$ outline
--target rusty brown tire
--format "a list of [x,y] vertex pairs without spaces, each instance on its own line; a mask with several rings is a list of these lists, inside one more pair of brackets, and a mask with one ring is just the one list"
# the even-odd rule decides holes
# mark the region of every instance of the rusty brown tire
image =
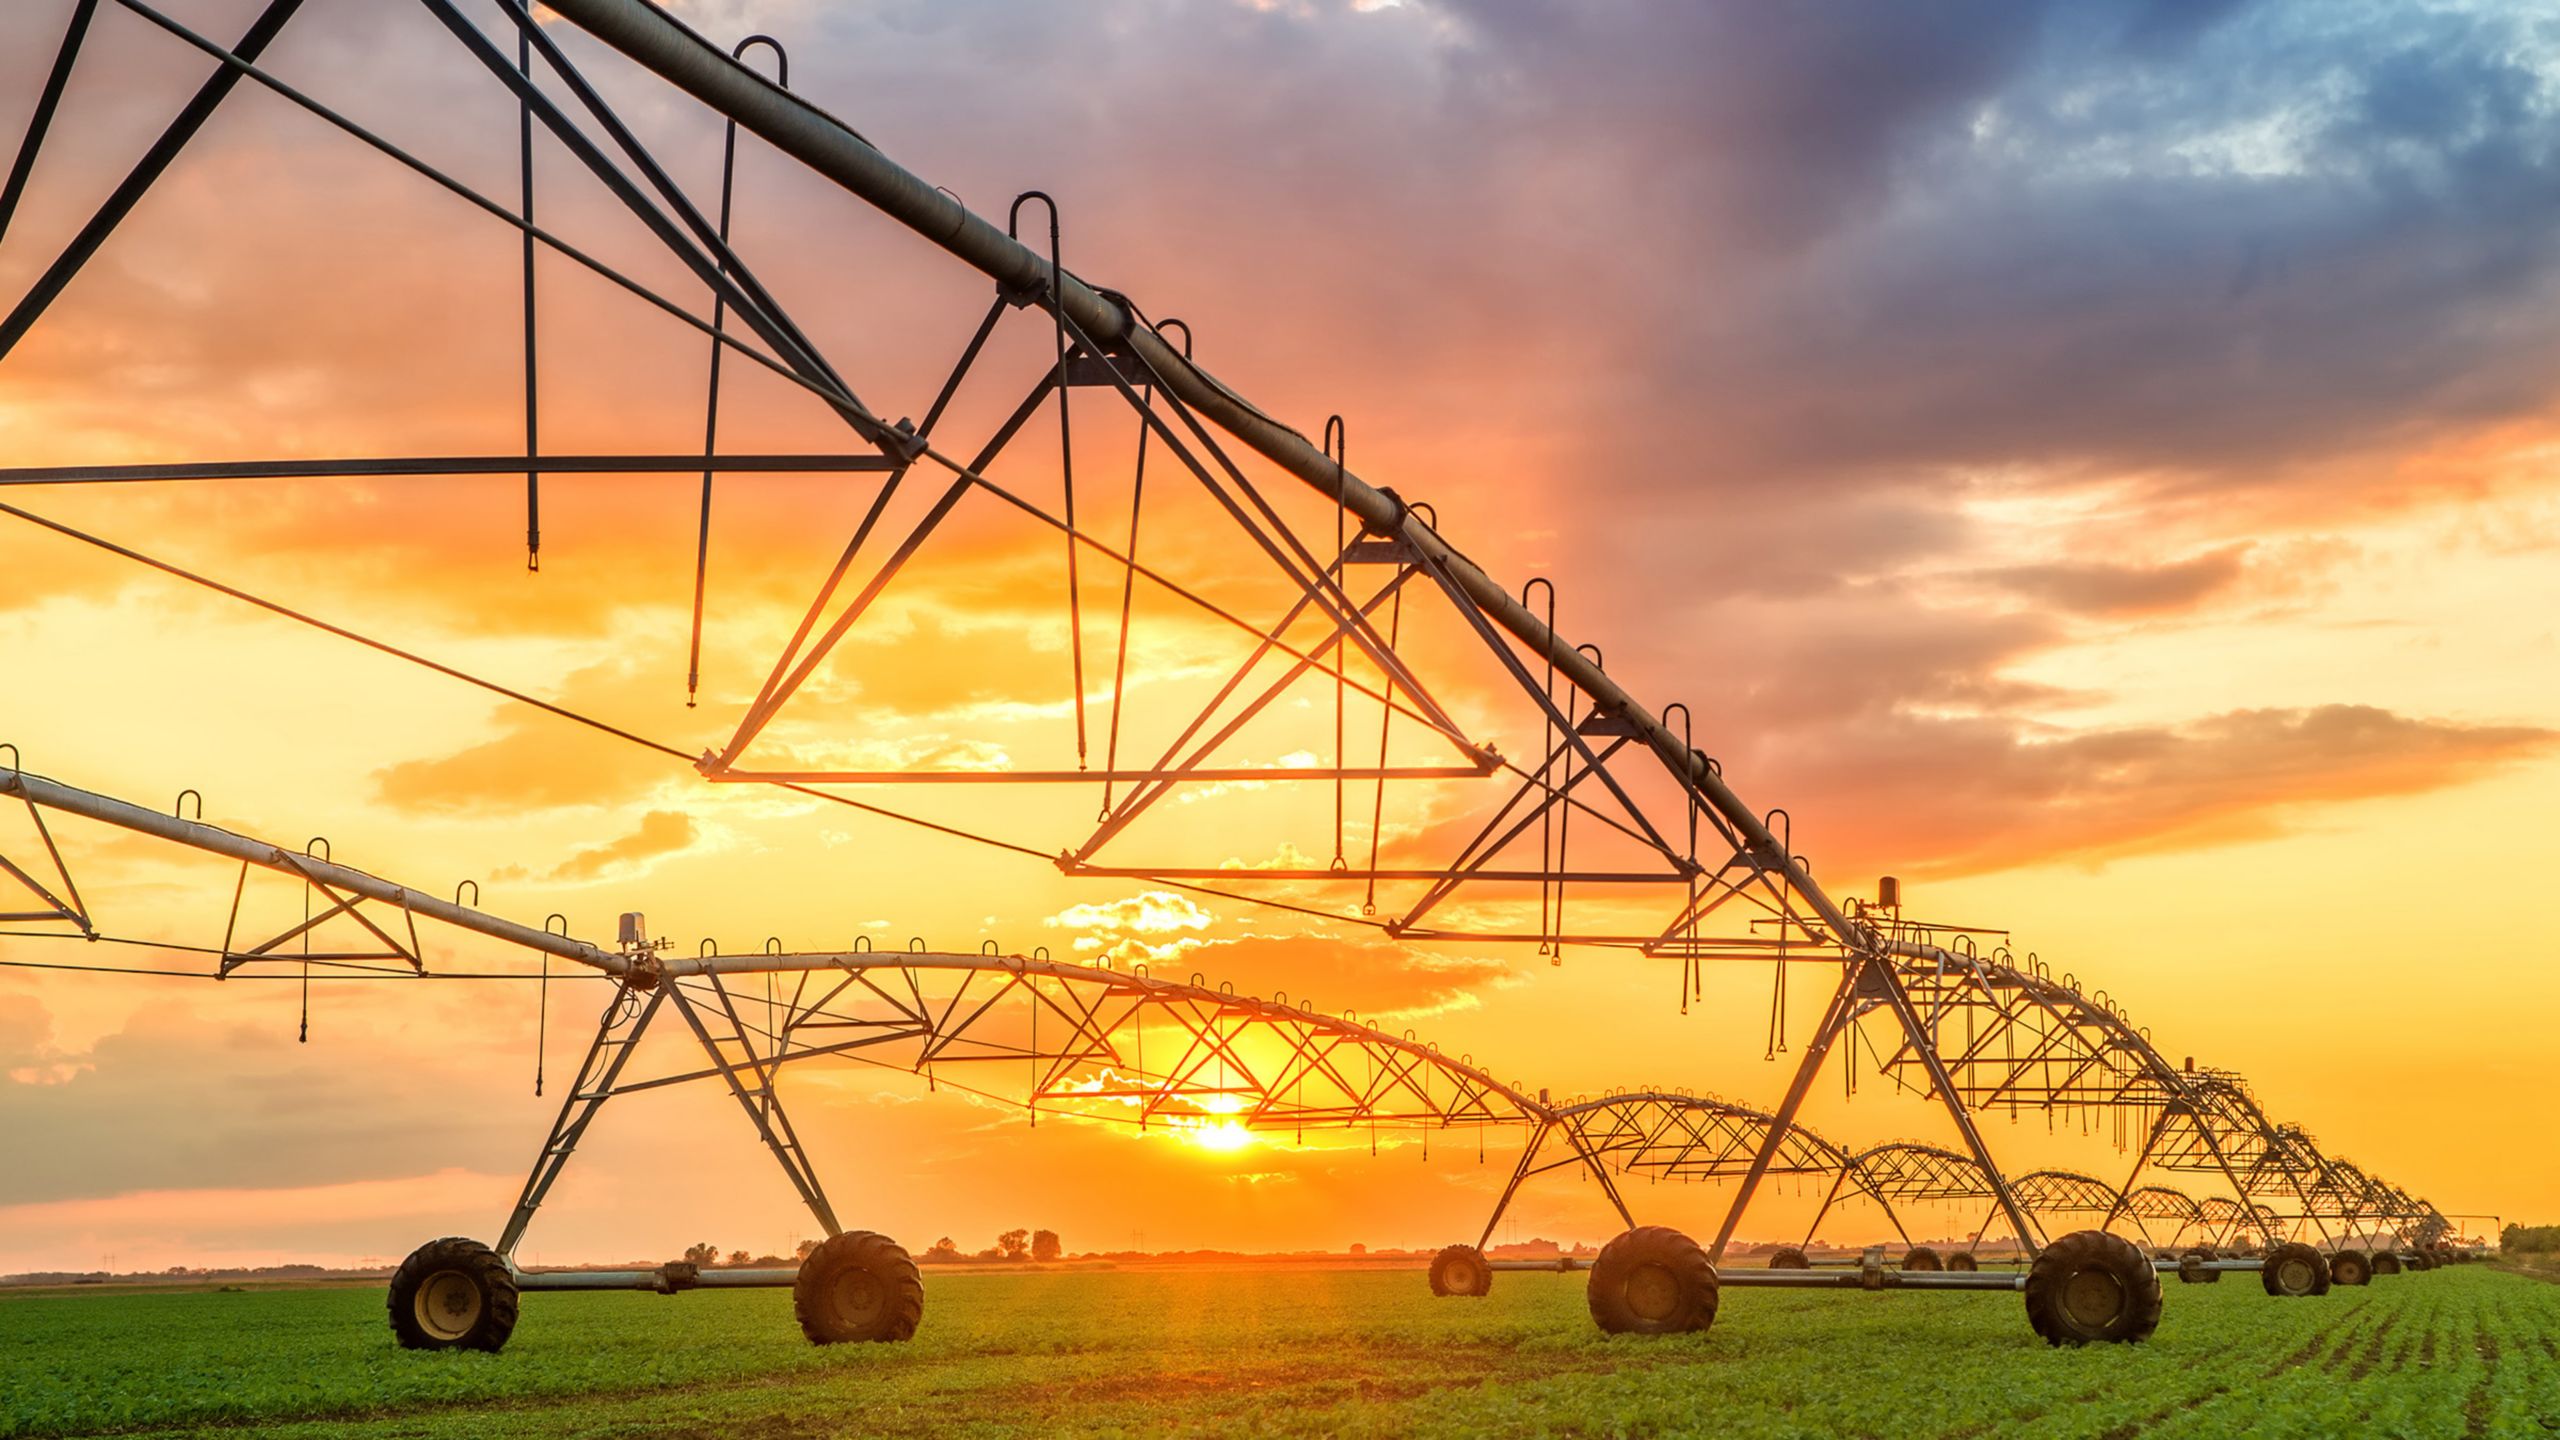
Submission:
[[1429,1278],[1432,1293],[1436,1296],[1482,1297],[1489,1293],[1493,1274],[1486,1259],[1477,1247],[1454,1243],[1438,1251],[1430,1265]]
[[2301,1242],[2286,1242],[2276,1246],[2265,1255],[2261,1272],[2262,1285],[2269,1296],[2294,1297],[2325,1295],[2330,1287],[2330,1269],[2318,1251]]
[[2332,1285],[2347,1286],[2361,1286],[2369,1284],[2372,1274],[2372,1258],[2367,1252],[2356,1250],[2342,1250],[2332,1254],[2327,1260]]
[[1803,1250],[1795,1247],[1786,1247],[1778,1250],[1770,1258],[1768,1268],[1779,1270],[1803,1270],[1811,1268],[1808,1258]]
[[463,1237],[445,1237],[421,1246],[404,1260],[391,1279],[387,1298],[390,1326],[401,1347],[416,1350],[474,1349],[494,1353],[505,1344],[517,1322],[519,1298],[514,1276],[504,1260],[485,1244]]
[[888,1237],[867,1231],[846,1231],[819,1244],[802,1263],[793,1291],[795,1317],[808,1340],[816,1344],[905,1341],[914,1335],[923,1311],[923,1287],[916,1265],[905,1250]]
[[2395,1275],[2402,1273],[2405,1267],[2399,1253],[2387,1249],[2374,1252],[2371,1258],[2371,1273],[2376,1276]]
[[1652,1335],[1704,1331],[1712,1324],[1718,1304],[1718,1275],[1703,1249],[1687,1235],[1667,1227],[1647,1226],[1628,1230],[1606,1244],[1591,1267],[1586,1300],[1593,1319],[1604,1332]]
[[1940,1272],[1946,1267],[1935,1248],[1920,1244],[1907,1250],[1902,1260],[1900,1268],[1905,1271],[1918,1272]]
[[1980,1268],[1978,1260],[1971,1251],[1958,1251],[1951,1254],[1946,1258],[1945,1267],[1948,1271],[1968,1273],[1977,1272]]
[[2159,1276],[2150,1258],[2130,1241],[2102,1231],[2086,1230],[2063,1236],[2041,1251],[2030,1266],[2024,1292],[2030,1326],[2052,1346],[2136,1342],[2151,1336],[2162,1316],[2163,1299]]
[[[2181,1265],[2181,1282],[2207,1284],[2219,1283],[2224,1272],[2217,1270],[2191,1268]],[[2215,1249],[2207,1246],[2190,1247],[2182,1256],[2182,1260],[2193,1260],[2201,1264],[2212,1262],[2219,1258]]]

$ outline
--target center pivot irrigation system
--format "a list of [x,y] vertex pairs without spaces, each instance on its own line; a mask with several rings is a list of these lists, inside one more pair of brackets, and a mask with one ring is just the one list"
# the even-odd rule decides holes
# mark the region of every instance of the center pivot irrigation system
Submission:
[[[724,741],[682,746],[443,663],[11,503],[0,513],[656,753],[717,783],[773,786],[1057,866],[1065,875],[1229,898],[1392,940],[1622,950],[1670,962],[1686,1010],[1710,961],[1769,964],[1775,1051],[1792,967],[1831,967],[1838,979],[1773,1111],[1659,1089],[1558,1102],[1414,1039],[1289,1002],[1037,956],[906,951],[671,955],[634,914],[612,948],[517,924],[300,852],[6,769],[0,792],[24,801],[40,844],[0,865],[35,906],[2,917],[25,933],[100,935],[41,816],[73,814],[222,855],[305,886],[304,924],[257,944],[229,932],[211,952],[219,976],[285,963],[424,974],[420,918],[579,965],[611,983],[592,1043],[496,1245],[440,1239],[411,1256],[391,1288],[392,1328],[411,1347],[500,1346],[522,1290],[788,1284],[812,1340],[905,1338],[923,1309],[915,1266],[891,1240],[841,1225],[781,1103],[781,1071],[821,1057],[881,1066],[1048,1114],[1145,1126],[1526,1133],[1521,1158],[1478,1242],[1441,1252],[1434,1290],[1485,1294],[1493,1229],[1526,1181],[1560,1167],[1592,1176],[1629,1226],[1590,1266],[1591,1313],[1612,1331],[1704,1329],[1721,1284],[2023,1289],[2035,1328],[2052,1341],[2141,1338],[2159,1318],[2161,1265],[2194,1280],[2255,1266],[2271,1293],[2300,1294],[2450,1253],[2447,1217],[2271,1121],[2235,1075],[2169,1061],[2112,1001],[1973,930],[1908,920],[1890,880],[1874,900],[1834,898],[1793,845],[1789,817],[1743,803],[1682,705],[1647,706],[1557,628],[1553,584],[1502,585],[1442,535],[1434,512],[1352,472],[1339,416],[1311,441],[1195,364],[1190,330],[1064,268],[1059,205],[1028,191],[998,226],[786,87],[778,43],[757,35],[725,51],[646,0],[548,0],[549,26],[517,0],[349,0],[355,10],[414,19],[518,126],[521,185],[493,199],[262,64],[304,0],[268,0],[237,42],[210,39],[140,0],[77,0],[0,202],[5,239],[99,14],[118,12],[211,61],[203,83],[0,322],[3,363],[236,92],[263,91],[521,237],[523,451],[0,469],[0,488],[524,477],[527,568],[539,566],[543,476],[701,475],[687,699],[701,688],[716,478],[828,476],[862,496],[859,521]],[[799,1270],[523,1271],[512,1258],[529,1222],[607,1099],[691,1080],[727,1087],[829,1237]],[[904,251],[969,266],[994,289],[915,419],[887,420],[781,301],[787,250],[759,273],[730,229],[742,131],[905,230]],[[846,639],[882,630],[906,585],[960,537],[1055,565],[1066,625],[1049,735],[911,735],[876,710],[852,736],[823,703],[827,675],[895,665]],[[709,354],[702,448],[681,453],[555,454],[543,449],[537,274],[578,269],[631,296]],[[1829,1179],[1831,1202],[1979,1204],[2028,1267],[2021,1273],[1917,1246],[1828,1272],[1791,1249],[1766,1271],[1717,1270],[1756,1189],[1772,1174]],[[1853,1085],[1858,1067],[1942,1104],[1958,1144],[1844,1149],[1796,1123],[1834,1049]],[[668,296],[536,218],[537,139],[687,274],[709,307]],[[2110,1125],[2138,1158],[2123,1185],[2061,1171],[2007,1176],[1976,1121],[2003,1110]],[[792,390],[851,441],[842,453],[752,453],[719,447],[723,362]],[[605,95],[627,85],[721,129],[719,200],[697,201]],[[1611,1175],[1734,1182],[1713,1243],[1638,1223]],[[1092,800],[1091,821],[1037,800],[1006,808],[1045,833],[998,837],[934,804],[991,790]],[[646,1072],[633,1056],[666,1014],[700,1047],[692,1069]],[[2206,1177],[2211,1198],[2136,1183],[2147,1169]],[[1170,646],[1209,680],[1173,683],[1145,671]],[[358,950],[311,952],[322,924],[362,929]],[[2111,1233],[2118,1224],[2187,1251],[2167,1260]],[[942,448],[976,406],[990,418],[971,445]],[[1202,856],[1201,816],[1245,856]],[[808,288],[858,285],[866,269],[829,266]],[[758,45],[774,51],[775,79],[744,63]],[[1054,429],[1048,456],[1018,441]]]

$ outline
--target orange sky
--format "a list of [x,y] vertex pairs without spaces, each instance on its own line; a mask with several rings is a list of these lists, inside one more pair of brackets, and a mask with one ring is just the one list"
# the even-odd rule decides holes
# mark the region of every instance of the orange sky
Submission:
[[[1193,325],[1204,365],[1310,435],[1343,413],[1356,470],[1438,510],[1445,533],[1500,579],[1555,578],[1561,626],[1653,705],[1680,699],[1748,802],[1790,809],[1796,845],[1841,894],[1905,875],[1917,914],[1995,927],[2118,999],[2172,1052],[2243,1071],[2273,1112],[2451,1211],[2560,1212],[2560,1157],[2515,1139],[2560,1075],[2536,1024],[2560,996],[2530,905],[2556,859],[2560,498],[2549,471],[2554,250],[2552,56],[2489,12],[2445,11],[2427,43],[2300,5],[1983,7],[1920,35],[1865,6],[1754,27],[1710,6],[1279,5],[852,7],[736,2],[682,7],[712,35],[783,35],[797,86],[986,215],[1034,184],[1061,198],[1069,267]],[[1173,964],[1398,1024],[1557,1093],[1651,1084],[1774,1103],[1765,968],[1718,967],[1685,1017],[1667,965],[1585,948],[1554,967],[1522,946],[1410,945],[1209,898],[1168,931],[1129,925],[1138,892],[762,787],[707,785],[683,767],[13,522],[0,535],[0,730],[34,771],[152,805],[195,786],[210,818],[435,890],[469,876],[495,912],[610,941],[615,912],[640,908],[677,947],[933,942]],[[533,1098],[534,991],[501,984],[323,986],[298,1046],[295,987],[0,973],[0,1270],[396,1256],[436,1233],[493,1234],[556,1100]],[[268,96],[242,92],[0,370],[0,449],[10,465],[510,449],[520,435],[512,236]],[[16,503],[688,749],[720,745],[872,492],[872,476],[723,481],[699,709],[683,699],[695,480],[553,477],[540,575],[524,571],[519,481],[277,482],[13,492]],[[847,1221],[922,1244],[1047,1224],[1077,1247],[1429,1245],[1474,1236],[1518,1140],[1213,1148],[1044,1122],[873,1072],[812,1070],[790,1095]],[[975,496],[768,737],[766,753],[857,765],[1072,765],[1064,578],[1055,540]],[[874,409],[920,415],[988,296],[975,274],[750,142],[736,208],[741,249]],[[531,1260],[781,1247],[811,1226],[723,1096],[657,1093],[609,1109],[528,1245]],[[421,14],[319,0],[271,55],[276,70],[495,195],[512,196],[514,113]],[[544,262],[544,443],[559,453],[700,445],[701,338],[550,259]],[[195,80],[200,64],[127,13],[105,14],[0,260],[0,294],[20,294]],[[71,825],[65,848],[101,913],[173,942],[217,944],[230,871]],[[1127,842],[1174,864],[1326,856],[1329,788],[1170,802]],[[1239,654],[1236,633],[1140,592],[1127,743],[1151,753]],[[1260,614],[1276,592],[1254,556],[1157,454],[1150,468],[1149,561]],[[1542,739],[1465,636],[1417,600],[1406,645],[1441,700],[1515,759]],[[541,160],[545,223],[690,304],[681,274],[556,151]],[[1095,795],[967,789],[886,798],[1051,851],[1083,837]],[[841,424],[784,384],[732,363],[721,430],[739,451],[850,448]],[[718,129],[587,47],[578,50],[688,186],[714,183]],[[965,452],[1048,362],[1048,331],[1013,315],[942,431]],[[1079,481],[1106,531],[1126,523],[1132,425],[1090,390],[1076,396]],[[1943,1114],[1825,1082],[1807,1116],[1837,1141],[1950,1137]],[[0,117],[30,107],[68,5],[0,15]],[[1455,781],[1393,806],[1381,846],[1419,855],[1499,802]],[[1555,1175],[1523,1196],[1517,1232],[1597,1239],[1613,1227],[1591,1186]],[[2112,1140],[1996,1120],[2004,1160],[2121,1172]],[[1323,686],[1237,739],[1262,764],[1330,747]],[[1041,420],[996,475],[1053,502],[1057,435]],[[594,985],[553,988],[550,1074],[572,1068]],[[1719,1193],[1632,1196],[1641,1216],[1712,1232]],[[1086,571],[1087,645],[1107,655],[1118,575]],[[200,0],[171,12],[232,36],[250,7]],[[1782,1193],[1744,1231],[1801,1227],[1812,1199]],[[435,959],[524,968],[521,960],[440,936]],[[1294,489],[1274,497],[1312,540],[1331,518]],[[61,959],[62,942],[0,939],[0,959]],[[1827,984],[1809,969],[1793,985],[1799,1035]]]

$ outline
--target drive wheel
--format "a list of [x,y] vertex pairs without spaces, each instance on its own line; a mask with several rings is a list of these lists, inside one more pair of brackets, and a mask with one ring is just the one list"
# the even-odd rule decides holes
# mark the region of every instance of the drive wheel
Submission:
[[888,1237],[866,1231],[846,1231],[824,1241],[804,1260],[794,1285],[794,1313],[808,1341],[820,1345],[862,1341],[903,1341],[912,1337],[920,1322],[924,1297],[920,1276],[910,1255]]
[[1489,1293],[1493,1273],[1483,1254],[1474,1246],[1456,1244],[1442,1248],[1431,1262],[1429,1277],[1431,1291],[1436,1296],[1482,1297]]
[[2154,1332],[2162,1314],[2162,1294],[2158,1274],[2149,1258],[2129,1241],[2102,1231],[2088,1230],[2065,1235],[2038,1254],[2029,1270],[2024,1294],[2030,1323],[2037,1334],[2053,1345],[2140,1341]]
[[421,1246],[404,1260],[390,1281],[387,1303],[391,1328],[401,1347],[417,1350],[474,1349],[495,1353],[506,1343],[518,1319],[518,1292],[514,1277],[505,1261],[487,1246],[465,1237],[445,1237]]
[[2436,1262],[2431,1256],[2422,1251],[2414,1255],[2410,1268],[2422,1271],[2435,1268]]
[[1980,1267],[1976,1257],[1969,1251],[1958,1251],[1949,1255],[1946,1260],[1947,1271],[1968,1273],[1977,1272]]
[[1938,1272],[1946,1268],[1936,1249],[1925,1245],[1918,1245],[1907,1250],[1902,1260],[1900,1269],[1911,1272]]
[[[2189,1248],[2182,1258],[2194,1260],[2201,1263],[2210,1263],[2219,1258],[2214,1248],[2203,1246]],[[2193,1278],[2188,1283],[2212,1284],[2220,1281],[2224,1272],[2218,1270],[2200,1269],[2192,1272]],[[2183,1268],[2181,1274],[2182,1280],[2186,1280],[2190,1272]]]
[[1769,1259],[1768,1268],[1778,1270],[1803,1270],[1811,1268],[1805,1252],[1795,1246],[1778,1249]]
[[2402,1273],[2405,1267],[2398,1253],[2388,1250],[2375,1251],[2371,1258],[2371,1273],[2375,1275],[2396,1275]]
[[2372,1258],[2366,1252],[2355,1250],[2342,1250],[2330,1256],[2328,1262],[2331,1282],[2335,1285],[2360,1286],[2368,1284],[2372,1274]]
[[1606,1244],[1592,1265],[1587,1291],[1588,1310],[1599,1327],[1607,1333],[1664,1334],[1707,1330],[1713,1321],[1718,1303],[1718,1275],[1701,1247],[1688,1236],[1667,1227],[1647,1226],[1628,1230]]
[[2262,1285],[2268,1295],[2282,1297],[2326,1295],[2330,1284],[2329,1269],[2320,1254],[2309,1245],[2299,1242],[2286,1242],[2276,1246],[2266,1255],[2261,1272]]

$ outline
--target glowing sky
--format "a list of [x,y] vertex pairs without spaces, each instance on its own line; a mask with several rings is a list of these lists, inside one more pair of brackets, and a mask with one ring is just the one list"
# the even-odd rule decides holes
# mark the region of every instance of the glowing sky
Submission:
[[[1445,531],[1497,577],[1553,576],[1561,622],[1639,696],[1692,704],[1702,744],[1844,892],[1898,872],[1921,914],[2001,928],[2121,1001],[2169,1051],[2244,1071],[2272,1111],[2451,1211],[2560,1213],[2560,1152],[2524,1135],[2560,1081],[2549,1029],[2560,972],[2535,906],[2560,858],[2560,488],[2550,465],[2560,273],[2560,15],[2543,6],[2191,0],[2052,4],[1342,3],[700,0],[680,8],[707,35],[783,37],[794,86],[987,215],[1032,186],[1059,197],[1069,267],[1190,323],[1205,365],[1310,435],[1340,412],[1360,472],[1437,507]],[[1663,964],[1585,950],[1554,967],[1520,947],[1402,946],[1213,900],[1169,901],[759,787],[710,787],[684,768],[12,522],[0,525],[0,730],[32,770],[154,805],[195,786],[209,816],[434,889],[471,876],[494,911],[609,941],[615,912],[640,908],[678,945],[979,944],[1151,961],[1384,1017],[1558,1093],[1648,1083],[1774,1102],[1766,970],[1718,969],[1686,1017]],[[557,1097],[535,1100],[533,989],[464,983],[325,987],[298,1045],[295,987],[0,973],[0,1270],[396,1256],[435,1234],[493,1234]],[[513,450],[521,441],[514,235],[268,95],[242,91],[0,371],[5,464]],[[300,482],[15,492],[11,500],[687,748],[721,743],[870,495],[867,477],[724,481],[700,709],[683,704],[695,480],[550,479],[541,575],[524,571],[520,481]],[[1084,1247],[1425,1245],[1474,1236],[1516,1141],[1306,1147],[1042,1125],[892,1076],[812,1070],[794,1100],[847,1219],[923,1245],[1042,1224]],[[955,533],[776,740],[861,764],[1056,762],[1066,644],[1053,553],[992,522]],[[887,415],[920,414],[988,298],[985,281],[752,141],[740,147],[739,242],[854,386]],[[529,1258],[669,1256],[695,1240],[777,1249],[811,1228],[723,1096],[663,1093],[608,1111],[530,1243]],[[494,196],[514,196],[515,111],[417,6],[314,0],[269,57],[277,72]],[[544,443],[557,452],[698,447],[704,344],[596,280],[544,262]],[[0,256],[0,295],[20,294],[201,76],[203,60],[109,6]],[[217,944],[232,872],[95,832],[71,832],[83,888],[172,936]],[[679,270],[550,148],[540,162],[545,222],[689,303]],[[716,185],[719,128],[580,38],[564,37],[688,186]],[[770,452],[844,447],[840,424],[742,364],[722,397],[724,442]],[[0,7],[0,130],[33,106],[68,0]],[[1821,1086],[1811,1122],[1844,1142],[1948,1133],[1926,1108]],[[1613,1228],[1591,1187],[1560,1178],[1525,1195],[1518,1232],[1597,1239]],[[1055,842],[1076,798],[930,800],[949,819]],[[1205,627],[1134,652],[1139,686],[1180,697],[1213,673]],[[2004,1155],[2118,1171],[2109,1139],[1993,1122]],[[553,988],[548,1064],[573,1067],[594,986]],[[226,38],[248,23],[243,0],[171,0],[170,13]],[[1165,564],[1217,576],[1229,560],[1168,517]],[[1639,1198],[1666,1222],[1711,1230],[1718,1194]],[[1045,364],[1048,335],[1016,316],[989,364]],[[1013,395],[966,396],[951,433],[982,435]],[[1782,1234],[1810,1203],[1786,1194],[1744,1232]],[[1205,808],[1168,819],[1172,841],[1214,846]],[[59,958],[61,942],[0,940],[0,959]]]

